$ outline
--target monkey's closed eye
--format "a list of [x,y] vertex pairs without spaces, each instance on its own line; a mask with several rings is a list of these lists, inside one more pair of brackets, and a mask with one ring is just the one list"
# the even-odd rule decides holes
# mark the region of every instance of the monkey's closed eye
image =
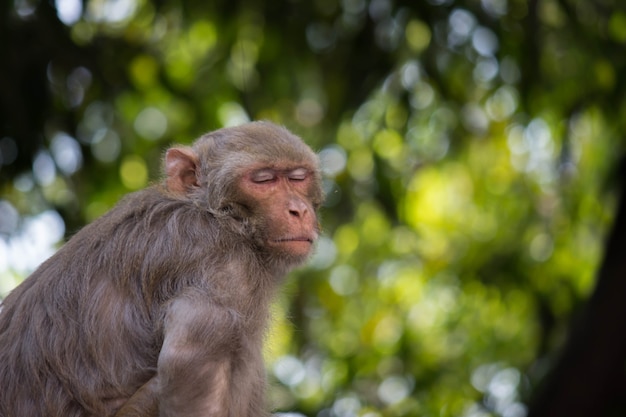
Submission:
[[267,171],[263,170],[265,171],[259,171],[255,173],[251,176],[251,180],[256,183],[264,183],[273,181],[277,178],[276,177],[275,173],[271,171]]
[[300,168],[289,172],[288,177],[290,181],[302,181],[306,179],[308,175],[308,171],[304,168]]

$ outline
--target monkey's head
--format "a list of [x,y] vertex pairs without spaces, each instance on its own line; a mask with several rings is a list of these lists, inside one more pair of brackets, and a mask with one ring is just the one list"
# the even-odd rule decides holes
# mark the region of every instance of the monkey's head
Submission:
[[302,140],[285,129],[268,122],[253,122],[240,126],[221,129],[202,136],[190,147],[175,147],[168,150],[165,157],[166,187],[170,193],[207,209],[219,218],[226,218],[228,224],[233,225],[232,229],[271,256],[276,255],[297,264],[306,258],[319,234],[317,211],[323,200],[318,157]]

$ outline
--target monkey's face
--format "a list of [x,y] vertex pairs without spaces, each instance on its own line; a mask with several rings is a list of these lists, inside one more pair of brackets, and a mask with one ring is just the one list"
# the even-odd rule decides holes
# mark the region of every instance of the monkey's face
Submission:
[[225,222],[220,226],[236,233],[238,241],[243,239],[256,247],[261,257],[269,256],[272,261],[279,261],[282,266],[292,266],[306,260],[319,233],[316,211],[323,200],[318,158],[302,140],[285,129],[267,122],[256,122],[218,130],[202,137],[191,147],[174,147],[167,151],[165,161],[165,188],[173,197],[191,200]]
[[311,251],[314,242],[318,237],[319,229],[316,211],[321,202],[320,198],[321,194],[314,170],[310,167],[294,165],[257,166],[248,171],[240,178],[239,187],[243,204],[250,210],[251,219],[258,228],[262,242],[266,249],[278,255],[302,261],[308,256]]

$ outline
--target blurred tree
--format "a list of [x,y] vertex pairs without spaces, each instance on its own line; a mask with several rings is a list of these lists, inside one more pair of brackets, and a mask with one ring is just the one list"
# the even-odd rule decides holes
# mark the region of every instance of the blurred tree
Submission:
[[[251,119],[270,119],[287,125],[320,151],[328,197],[323,215],[325,233],[310,264],[289,281],[269,343],[268,358],[276,384],[271,391],[274,407],[319,416],[427,416],[622,415],[625,354],[619,332],[625,311],[620,299],[623,276],[623,214],[618,215],[602,268],[603,243],[613,219],[622,175],[617,172],[618,157],[623,154],[626,113],[626,5],[617,0],[426,0],[205,1],[201,0],[12,0],[0,6],[0,292],[7,292],[53,251],[61,239],[108,209],[124,194],[158,179],[160,153],[171,142],[188,142],[205,131]],[[568,338],[568,326],[575,316],[581,330]]]
[[[551,374],[535,398],[529,416],[533,417],[584,416],[594,415],[609,416],[618,416],[623,414],[626,406],[626,376],[623,368],[615,365],[624,362],[626,355],[626,338],[623,332],[623,320],[626,316],[626,307],[621,295],[626,292],[626,264],[623,258],[626,248],[626,203],[623,193],[616,218],[599,272],[597,285],[579,320],[575,324],[564,351]],[[625,168],[622,161],[622,176]]]

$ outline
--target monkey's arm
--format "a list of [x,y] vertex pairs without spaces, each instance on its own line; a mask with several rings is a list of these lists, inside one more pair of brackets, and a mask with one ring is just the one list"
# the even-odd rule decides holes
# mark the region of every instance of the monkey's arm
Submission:
[[137,390],[129,400],[119,409],[115,415],[115,417],[158,417],[159,414],[158,405],[159,383],[157,377],[155,376]]
[[233,357],[240,353],[241,334],[239,317],[233,310],[212,304],[208,299],[191,297],[181,297],[170,304],[165,320],[165,338],[158,361],[158,376],[160,383],[159,410],[162,417],[184,416],[189,417],[198,416],[209,417],[244,416],[241,410],[237,410],[238,404],[246,404],[241,398],[234,399],[237,383],[234,379],[233,370]]

